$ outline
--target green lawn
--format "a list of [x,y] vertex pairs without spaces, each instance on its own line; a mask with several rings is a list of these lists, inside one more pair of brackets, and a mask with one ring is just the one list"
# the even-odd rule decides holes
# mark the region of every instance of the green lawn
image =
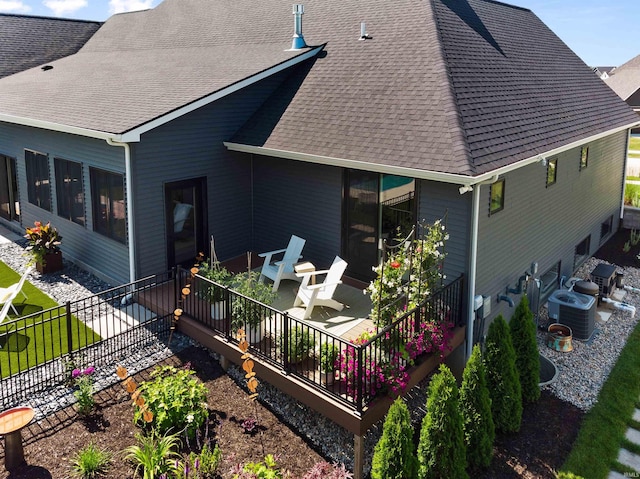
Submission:
[[621,473],[632,472],[616,461],[621,446],[637,452],[626,440],[625,433],[628,426],[633,424],[632,417],[640,397],[640,322],[629,337],[626,344],[599,395],[598,400],[585,418],[574,446],[562,469],[590,479],[605,479],[611,470],[616,470]]
[[640,150],[640,137],[631,136],[630,138],[629,145],[629,149],[632,150]]
[[[25,318],[6,325],[16,316],[11,310],[10,315],[0,328],[0,379],[52,359],[68,352],[68,330],[71,331],[72,345],[73,349],[98,341],[100,337],[83,323],[72,316],[68,328],[65,308],[59,306],[54,300],[26,281],[23,290],[28,297],[26,300],[20,293],[13,303],[18,311],[20,317]],[[0,261],[0,287],[6,287],[19,281],[21,275],[14,271],[5,264]],[[54,313],[40,314],[38,313],[57,307]]]

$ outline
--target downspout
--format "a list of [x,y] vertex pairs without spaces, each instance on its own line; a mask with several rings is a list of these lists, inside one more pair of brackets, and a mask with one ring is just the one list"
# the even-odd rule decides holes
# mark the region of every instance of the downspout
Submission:
[[467,301],[468,307],[467,332],[467,350],[466,361],[471,355],[473,347],[475,314],[474,305],[476,282],[477,260],[478,232],[480,192],[480,183],[473,189],[472,204],[470,257],[468,291],[469,296]]
[[[495,175],[490,180],[473,185],[471,227],[469,276],[468,285],[468,300],[467,337],[467,352],[466,361],[471,355],[473,347],[475,317],[474,302],[476,285],[477,263],[478,235],[480,193],[481,185],[494,183],[499,179],[499,175]],[[468,188],[461,188],[461,193],[469,191]]]
[[136,280],[135,261],[135,241],[133,213],[134,212],[133,203],[133,191],[131,167],[130,145],[127,143],[117,141],[107,137],[106,141],[110,146],[123,147],[125,156],[125,171],[126,187],[127,223],[129,242],[129,246],[128,250],[129,254],[129,280],[132,284]]

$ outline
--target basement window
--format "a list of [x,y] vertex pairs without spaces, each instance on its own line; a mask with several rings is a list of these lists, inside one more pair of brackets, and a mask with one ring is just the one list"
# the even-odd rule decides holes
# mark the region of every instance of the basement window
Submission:
[[588,258],[590,249],[590,235],[589,235],[575,247],[574,260],[574,271]]
[[600,239],[600,244],[603,244],[611,235],[613,231],[613,215],[611,215],[607,220],[602,223],[601,222]]

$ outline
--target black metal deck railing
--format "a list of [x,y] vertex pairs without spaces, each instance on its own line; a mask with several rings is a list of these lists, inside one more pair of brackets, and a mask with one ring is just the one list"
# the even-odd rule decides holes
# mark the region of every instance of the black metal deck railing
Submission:
[[[237,344],[237,329],[245,329],[254,357],[273,366],[360,412],[385,389],[401,383],[402,377],[395,383],[383,380],[391,375],[393,367],[406,368],[411,357],[399,355],[407,341],[418,335],[423,324],[459,324],[462,317],[463,277],[459,278],[431,296],[420,307],[408,312],[388,327],[373,333],[359,345],[279,310],[257,302],[248,297],[186,270],[178,269],[111,289],[99,294],[4,323],[0,327],[0,405],[4,408],[24,403],[34,395],[65,384],[70,379],[71,368],[92,366],[111,371],[115,364],[160,341],[166,341],[171,331],[174,309],[178,306],[189,316],[232,343]],[[339,354],[334,364],[335,372],[327,377],[319,370],[321,346],[326,343],[336,348]],[[251,316],[265,318],[257,328],[233,314],[239,306]],[[212,303],[208,300],[211,289],[222,292],[222,301]],[[192,294],[182,297],[181,288],[188,280]]]
[[[310,323],[251,299],[229,288],[198,275],[192,276],[184,269],[180,275],[183,284],[189,282],[193,293],[187,296],[182,305],[183,313],[221,335],[228,341],[238,344],[237,331],[242,328],[252,346],[252,352],[257,360],[266,362],[360,412],[375,398],[390,388],[401,388],[404,380],[404,373],[414,360],[404,349],[409,340],[416,341],[425,325],[434,328],[434,334],[443,333],[460,324],[462,318],[463,280],[462,276],[432,295],[417,308],[409,311],[386,328],[374,332],[359,345]],[[321,346],[326,343],[337,349],[339,354],[335,364],[334,381],[329,385],[319,368]],[[239,302],[252,304],[252,317],[262,318],[257,327],[233,315]],[[220,301],[210,302],[206,298],[216,296]],[[423,342],[428,343],[431,338],[424,338]]]

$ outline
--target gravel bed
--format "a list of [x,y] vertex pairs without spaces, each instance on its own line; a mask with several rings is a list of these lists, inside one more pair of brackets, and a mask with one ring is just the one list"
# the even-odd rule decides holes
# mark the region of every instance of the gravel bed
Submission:
[[[629,312],[613,310],[611,317],[606,323],[596,322],[596,332],[588,342],[573,339],[574,350],[567,353],[557,352],[546,345],[547,333],[539,328],[537,336],[540,352],[554,362],[558,370],[555,381],[546,386],[553,394],[587,412],[595,404],[599,392],[615,363],[637,321]],[[324,455],[334,461],[343,463],[349,468],[353,468],[353,435],[313,410],[283,393],[272,386],[263,382],[260,389],[260,400],[264,403],[286,423],[309,441]],[[65,260],[65,267],[63,273],[44,276],[35,271],[28,280],[60,303],[81,299],[110,288],[110,285]],[[174,337],[171,350],[155,338],[150,338],[146,348],[126,357],[116,358],[133,372],[144,369],[169,356],[179,349],[195,343],[189,339],[179,334]],[[44,393],[30,396],[30,402],[42,417],[70,404],[75,400],[69,388],[59,387]],[[425,413],[426,393],[426,380],[407,393],[406,397],[414,425],[418,429]],[[0,259],[18,272],[24,271],[26,260],[22,253],[26,242],[19,242],[0,245]],[[365,470],[369,469],[373,449],[381,433],[381,426],[373,426],[365,438]],[[617,268],[624,273],[625,284],[640,288],[640,268]],[[603,261],[592,258],[581,267],[575,276],[587,279],[591,271]],[[108,372],[96,377],[98,387],[102,388],[116,383],[117,379],[114,373]],[[237,367],[232,365],[227,372],[239,385],[244,386],[244,373]],[[640,308],[640,294],[626,293],[625,302]],[[545,326],[548,321],[546,309],[542,308],[538,323]],[[219,359],[215,353],[209,352],[213,358]]]
[[[543,387],[550,389],[553,394],[587,412],[596,403],[599,392],[616,362],[619,355],[626,343],[627,338],[634,328],[638,320],[638,313],[633,318],[630,312],[607,308],[604,303],[597,309],[613,313],[605,324],[597,320],[594,333],[588,341],[582,341],[572,338],[573,352],[558,352],[547,346],[547,331],[539,329],[537,336],[540,352],[556,364],[558,372],[555,382]],[[640,289],[640,268],[617,267],[617,271],[624,273],[624,284]],[[592,257],[584,263],[575,276],[582,279],[589,279],[591,273],[597,265],[606,262]],[[640,294],[626,292],[624,302],[634,306],[640,311]],[[540,313],[539,325],[547,325],[549,321],[547,310],[543,308]]]

